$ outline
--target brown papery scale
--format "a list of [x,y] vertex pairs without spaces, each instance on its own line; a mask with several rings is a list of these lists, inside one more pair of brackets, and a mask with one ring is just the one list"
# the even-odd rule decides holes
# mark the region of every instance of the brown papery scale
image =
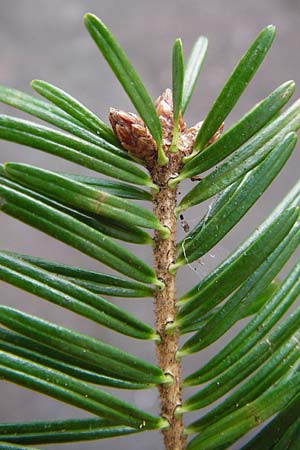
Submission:
[[[143,161],[151,172],[156,163],[157,159],[157,145],[149,131],[143,120],[133,113],[120,110],[114,108],[110,108],[109,119],[112,127],[123,148],[128,151],[130,155]],[[162,144],[165,153],[170,157],[169,150],[172,142],[174,122],[173,117],[173,108],[172,91],[168,87],[156,100],[154,104],[161,124],[162,132]],[[195,140],[203,122],[199,122],[191,128],[187,128],[180,113],[178,127],[179,134],[178,141],[178,150],[180,153],[180,159],[191,154],[192,152]],[[219,138],[225,125],[223,123],[207,144],[209,145]]]

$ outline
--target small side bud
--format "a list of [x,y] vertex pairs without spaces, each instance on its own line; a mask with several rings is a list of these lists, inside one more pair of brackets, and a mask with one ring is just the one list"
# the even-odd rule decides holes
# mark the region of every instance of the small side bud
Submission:
[[157,146],[147,127],[144,123],[143,120],[134,114],[111,108],[110,110],[109,119],[114,132],[122,145],[128,152],[132,156],[142,160],[148,165],[155,159],[157,159]]

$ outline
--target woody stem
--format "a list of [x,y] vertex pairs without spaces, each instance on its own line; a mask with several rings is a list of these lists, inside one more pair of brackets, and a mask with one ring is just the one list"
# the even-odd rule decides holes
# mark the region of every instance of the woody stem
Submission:
[[155,312],[156,326],[161,338],[161,342],[157,347],[157,356],[159,365],[163,371],[173,377],[173,385],[161,385],[159,389],[161,405],[161,414],[168,420],[170,424],[169,428],[163,430],[164,443],[166,450],[183,450],[185,446],[183,434],[183,424],[182,417],[175,417],[175,408],[182,403],[181,363],[175,358],[179,343],[179,335],[175,329],[171,334],[167,334],[165,330],[167,324],[174,321],[176,317],[176,290],[175,275],[170,274],[168,268],[175,261],[176,253],[176,219],[174,214],[174,210],[176,206],[176,189],[172,190],[168,188],[167,182],[171,175],[177,172],[180,162],[180,158],[178,154],[170,154],[170,161],[168,167],[158,167],[153,172],[153,179],[160,186],[160,190],[156,195],[154,201],[154,212],[162,224],[170,229],[170,234],[169,239],[162,239],[157,232],[155,239],[154,256],[157,277],[163,281],[165,285],[164,289],[156,292],[155,299]]

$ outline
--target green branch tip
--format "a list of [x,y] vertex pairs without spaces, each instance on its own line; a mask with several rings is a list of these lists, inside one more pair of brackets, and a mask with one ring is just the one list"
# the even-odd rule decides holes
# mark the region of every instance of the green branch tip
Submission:
[[113,72],[127,94],[139,115],[144,122],[153,138],[157,144],[158,148],[158,160],[160,165],[165,165],[168,161],[162,149],[162,133],[161,124],[154,105],[151,98],[138,74],[132,65],[127,55],[111,32],[101,20],[94,15],[88,13],[84,17],[84,22],[87,29],[99,50],[111,68]]
[[84,22],[90,18],[97,17],[92,13],[87,12],[87,14],[86,12],[83,16],[83,20]]
[[266,29],[267,31],[267,29],[273,33],[275,34],[276,32],[276,26],[273,24],[271,24],[267,26]]

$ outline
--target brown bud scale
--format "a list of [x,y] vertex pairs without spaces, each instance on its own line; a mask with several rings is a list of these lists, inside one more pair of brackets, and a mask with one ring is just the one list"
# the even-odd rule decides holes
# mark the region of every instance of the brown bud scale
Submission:
[[[144,122],[144,121],[135,114],[111,108],[110,110],[109,119],[114,132],[119,140],[124,149],[126,149],[130,155],[143,161],[151,172],[157,161],[157,145]],[[174,124],[172,91],[167,89],[155,100],[155,106],[162,129],[162,144],[165,154],[168,155],[172,141]],[[178,129],[179,134],[178,141],[178,150],[180,154],[180,159],[191,154],[192,152],[195,140],[203,122],[198,123],[192,127],[187,129],[181,114],[179,118]],[[217,140],[223,131],[224,125],[223,123],[207,144],[208,146]]]

